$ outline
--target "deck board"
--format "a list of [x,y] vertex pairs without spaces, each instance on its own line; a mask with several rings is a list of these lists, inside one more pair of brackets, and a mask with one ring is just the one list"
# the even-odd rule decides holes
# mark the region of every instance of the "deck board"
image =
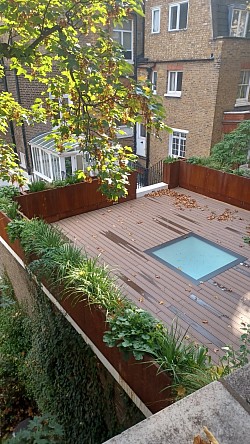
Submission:
[[[191,232],[195,233],[221,246],[248,258],[245,264],[250,264],[250,247],[244,243],[242,238],[246,233],[246,229],[250,222],[250,215],[248,211],[181,189],[175,190],[193,198],[197,202],[198,208],[180,208],[175,205],[175,199],[169,196],[153,197],[145,197],[132,201],[62,220],[57,224],[69,238],[93,257],[100,255],[99,261],[109,265],[125,295],[140,307],[150,312],[169,326],[178,313],[180,327],[184,330],[189,328],[188,335],[198,342],[207,345],[212,358],[216,361],[223,345],[233,344],[237,349],[241,332],[241,322],[250,322],[250,267],[238,265],[200,284],[195,284],[145,253],[146,250]],[[217,219],[226,210],[230,212],[230,219],[221,221]],[[209,219],[212,214],[216,214],[216,219]]]

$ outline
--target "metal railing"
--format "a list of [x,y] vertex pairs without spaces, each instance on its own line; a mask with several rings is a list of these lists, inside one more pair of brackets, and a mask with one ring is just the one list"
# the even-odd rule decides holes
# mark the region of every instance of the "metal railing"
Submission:
[[148,168],[144,167],[137,162],[136,167],[137,173],[137,188],[140,188],[162,182],[163,178],[163,160],[161,160],[154,165]]

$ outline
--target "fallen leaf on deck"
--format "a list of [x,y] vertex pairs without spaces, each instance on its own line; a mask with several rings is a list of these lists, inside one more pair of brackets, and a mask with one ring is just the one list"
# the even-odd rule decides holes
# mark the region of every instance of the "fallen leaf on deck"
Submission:
[[208,321],[206,320],[202,320],[203,325],[204,324],[208,324]]
[[159,304],[162,305],[165,303],[163,301],[159,301]]

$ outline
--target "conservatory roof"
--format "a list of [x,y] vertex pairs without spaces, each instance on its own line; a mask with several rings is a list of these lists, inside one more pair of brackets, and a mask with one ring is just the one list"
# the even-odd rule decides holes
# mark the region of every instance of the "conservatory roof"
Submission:
[[[28,142],[32,146],[36,146],[40,148],[48,150],[59,154],[55,141],[51,136],[54,132],[46,132],[35,137]],[[69,143],[64,143],[64,147],[66,151],[79,151],[79,146],[78,142],[67,142]]]

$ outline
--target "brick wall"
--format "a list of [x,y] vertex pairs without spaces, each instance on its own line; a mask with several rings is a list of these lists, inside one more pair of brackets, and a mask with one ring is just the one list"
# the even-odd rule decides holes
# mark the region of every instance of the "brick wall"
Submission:
[[[174,31],[168,32],[169,8],[169,4],[173,2],[172,0],[166,0],[162,2],[158,0],[148,0],[145,4],[145,56],[151,60],[169,60],[211,57],[209,56],[213,51],[213,44],[211,40],[212,36],[212,22],[210,5],[210,1],[206,0],[193,0],[189,1],[188,23],[186,30]],[[161,28],[159,34],[151,34],[151,21],[152,7],[157,7],[161,5]]]
[[[240,72],[244,69],[250,69],[250,40],[242,38],[226,38],[220,41],[222,46],[221,55],[221,62],[218,87],[218,91],[213,125],[214,125],[212,140],[212,145],[218,142],[222,136],[222,131],[223,113],[234,110],[237,96],[238,84],[240,80]],[[237,106],[234,111],[239,111],[243,108]]]
[[[173,1],[167,0],[161,8],[161,28],[159,34],[151,34],[151,26],[152,8],[160,6],[161,2],[157,0],[146,1],[145,56],[148,60],[148,68],[158,72],[157,93],[161,99],[166,112],[165,122],[172,128],[189,131],[186,143],[186,157],[198,155],[203,156],[209,155],[211,146],[222,138],[222,123],[224,111],[229,111],[234,108],[240,76],[240,70],[250,62],[250,40],[239,38],[223,38],[213,39],[213,28],[216,16],[212,18],[210,1],[196,0],[189,1],[188,25],[186,30],[168,32],[169,5]],[[157,140],[151,134],[150,147],[150,164],[152,165],[169,154],[169,137],[168,133],[161,133],[161,140]],[[182,97],[166,97],[168,70],[183,71]],[[140,73],[141,78],[147,74],[146,69],[141,66]],[[227,15],[228,0],[223,0],[223,6]]]
[[[179,64],[175,64],[175,68],[183,71],[183,81],[181,97],[168,97],[163,95],[166,93],[167,75],[167,70],[172,69],[172,64],[158,64],[155,68],[158,73],[158,82],[157,93],[161,97],[166,113],[165,123],[172,128],[189,131],[186,143],[186,157],[197,155],[208,155],[210,151],[212,133],[213,131],[214,111],[216,103],[216,99],[218,80],[218,65],[216,61],[208,61],[206,62],[188,62]],[[151,136],[150,161],[150,165],[155,163],[169,154],[169,134],[164,132],[161,135],[162,140],[156,140],[154,136]]]

